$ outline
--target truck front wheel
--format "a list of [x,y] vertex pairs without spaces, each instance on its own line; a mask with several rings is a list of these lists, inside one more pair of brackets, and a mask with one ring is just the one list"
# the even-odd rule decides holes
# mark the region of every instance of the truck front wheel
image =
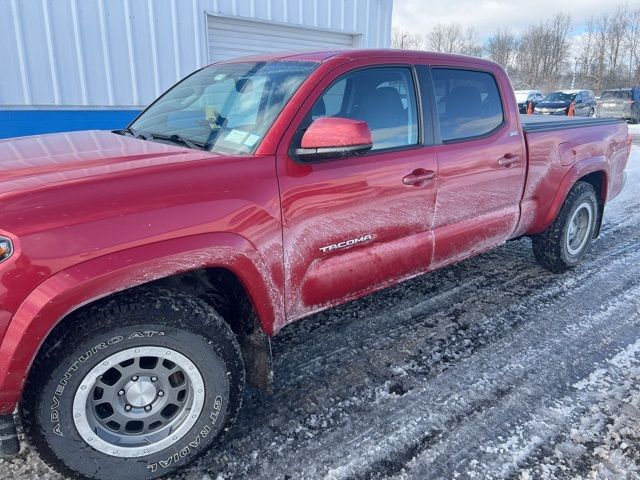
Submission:
[[577,182],[568,195],[556,219],[548,229],[541,234],[532,237],[533,251],[536,260],[545,268],[553,272],[560,273],[576,266],[588,250],[592,240],[597,223],[598,210],[598,200],[593,186],[585,182]]
[[81,312],[46,345],[34,365],[23,396],[22,416],[26,434],[46,462],[66,475],[100,479],[146,479],[165,476],[186,465],[212,445],[217,436],[233,423],[240,407],[244,385],[244,370],[241,353],[233,333],[221,317],[207,304],[183,294],[161,289],[149,289],[129,295],[125,294]]

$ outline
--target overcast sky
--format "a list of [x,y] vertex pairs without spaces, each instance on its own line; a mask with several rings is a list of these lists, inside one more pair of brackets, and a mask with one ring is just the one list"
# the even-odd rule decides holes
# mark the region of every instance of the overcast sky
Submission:
[[[581,27],[591,16],[613,11],[620,2],[616,0],[450,0],[394,0],[393,26],[418,33],[427,33],[434,24],[456,22],[466,25],[474,25],[484,39],[503,26],[510,26],[515,33],[521,33],[529,24],[539,22],[561,11],[571,14],[575,34],[579,34]],[[626,0],[630,8],[640,8],[640,0]]]

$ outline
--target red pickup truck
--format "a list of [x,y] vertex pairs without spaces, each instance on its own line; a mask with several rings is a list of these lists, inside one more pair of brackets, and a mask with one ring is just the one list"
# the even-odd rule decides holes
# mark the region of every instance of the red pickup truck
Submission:
[[18,452],[14,412],[17,406],[26,435],[47,462],[66,474],[98,479],[159,477],[179,469],[212,445],[232,424],[241,405],[245,382],[269,390],[271,383],[270,338],[291,321],[494,248],[513,238],[531,236],[534,255],[543,267],[559,273],[577,265],[599,232],[605,204],[621,191],[631,144],[626,124],[615,119],[521,118],[507,74],[494,62],[466,57],[416,52],[363,50],[256,56],[212,65],[193,73],[162,96],[122,131],[86,131],[0,141],[0,454],[9,455]]

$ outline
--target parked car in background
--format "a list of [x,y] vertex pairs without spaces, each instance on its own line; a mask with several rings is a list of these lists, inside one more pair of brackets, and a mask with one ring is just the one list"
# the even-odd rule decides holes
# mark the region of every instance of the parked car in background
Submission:
[[635,123],[640,123],[640,87],[634,87],[630,88],[624,88],[607,90],[603,92],[596,106],[596,116],[601,117],[609,117],[620,118]]
[[595,113],[596,101],[593,92],[589,90],[565,90],[550,93],[540,102],[535,106],[534,113],[548,115],[567,115],[572,101],[574,104],[574,116],[593,117]]
[[527,112],[528,103],[532,101],[534,108],[537,103],[541,101],[544,97],[541,91],[537,90],[517,90],[514,91],[516,99],[518,106],[519,112],[523,114]]

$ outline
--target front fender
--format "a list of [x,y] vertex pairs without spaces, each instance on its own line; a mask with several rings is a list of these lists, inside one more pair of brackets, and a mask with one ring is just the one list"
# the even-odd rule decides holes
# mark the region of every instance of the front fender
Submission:
[[544,218],[542,225],[542,230],[548,228],[557,216],[569,192],[576,182],[582,178],[594,172],[600,172],[604,173],[603,191],[601,192],[603,200],[607,198],[607,190],[610,167],[610,162],[608,157],[604,155],[599,155],[580,160],[578,163],[574,164],[565,175],[560,183],[553,200]]
[[272,336],[276,321],[284,317],[283,298],[281,292],[262,259],[250,242],[239,235],[227,233],[211,233],[180,238],[137,247],[93,259],[66,269],[50,277],[31,292],[18,308],[2,340],[0,347],[0,414],[12,413],[17,403],[30,367],[39,349],[49,333],[65,316],[82,306],[116,292],[124,290],[175,274],[199,268],[214,267],[224,267],[235,273],[244,286],[256,310],[265,333]]

